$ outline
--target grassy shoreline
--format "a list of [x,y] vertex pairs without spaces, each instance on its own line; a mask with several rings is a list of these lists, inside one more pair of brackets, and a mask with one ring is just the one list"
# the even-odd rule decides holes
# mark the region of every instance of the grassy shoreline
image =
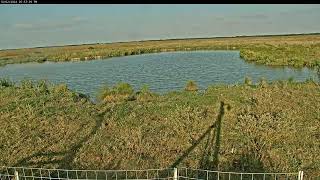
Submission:
[[103,59],[113,57],[136,55],[150,53],[178,51],[211,50],[239,50],[241,57],[248,61],[269,65],[291,66],[298,67],[320,67],[320,34],[312,34],[310,35],[290,35],[268,36],[236,37],[197,39],[160,40],[127,42],[102,44],[95,44],[79,45],[52,47],[30,48],[7,50],[0,51],[0,67],[8,64],[32,62],[40,62],[51,61],[55,62],[66,61],[83,61],[97,59]]
[[[161,95],[151,92],[145,87],[138,93],[133,91],[129,84],[120,84],[111,88],[104,87],[101,92],[100,103],[94,104],[80,94],[70,90],[64,85],[49,85],[42,82],[34,83],[27,81],[23,82],[18,86],[9,82],[0,81],[0,164],[8,166],[24,166],[57,168],[96,169],[134,169],[161,168],[175,166],[183,166],[208,169],[218,169],[226,171],[258,172],[296,172],[300,170],[304,170],[307,178],[319,178],[320,159],[319,155],[320,103],[320,85],[311,81],[299,83],[287,81],[280,81],[269,84],[263,81],[256,85],[251,85],[250,80],[246,79],[245,84],[230,86],[224,85],[208,87],[204,93],[197,93],[196,83],[188,82],[185,91],[171,92]],[[217,128],[221,129],[219,142],[217,147]]]

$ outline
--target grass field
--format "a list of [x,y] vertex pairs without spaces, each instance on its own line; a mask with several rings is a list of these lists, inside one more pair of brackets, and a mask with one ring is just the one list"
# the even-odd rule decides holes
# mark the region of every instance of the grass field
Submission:
[[150,53],[173,51],[209,50],[240,50],[240,56],[246,60],[269,65],[288,65],[298,67],[320,67],[320,34],[311,34],[309,35],[291,35],[240,37],[224,38],[193,39],[163,40],[129,42],[102,44],[78,45],[55,47],[31,48],[8,50],[0,50],[0,67],[7,64],[31,62],[60,61],[77,61],[84,60],[101,59],[118,56],[123,56]]
[[80,94],[71,91],[64,85],[49,85],[43,82],[35,83],[25,81],[19,86],[2,79],[0,86],[0,164],[10,166],[27,166],[65,168],[112,169],[138,169],[183,166],[198,168],[248,172],[256,171],[275,172],[296,172],[304,169],[307,178],[320,178],[320,133],[320,85],[311,81],[300,83],[288,81],[280,81],[269,84],[262,80],[259,85],[250,85],[248,78],[245,84],[234,86],[221,85],[211,86],[204,92],[196,92],[196,82],[189,82],[185,90],[160,95],[149,91],[147,87],[143,87],[140,92],[133,92],[130,85],[124,83],[113,87],[105,88],[100,91],[99,104],[94,104]]

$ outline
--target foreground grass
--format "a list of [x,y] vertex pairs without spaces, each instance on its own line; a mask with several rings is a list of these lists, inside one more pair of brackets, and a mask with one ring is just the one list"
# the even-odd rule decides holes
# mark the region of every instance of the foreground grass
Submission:
[[240,56],[247,60],[269,65],[290,65],[298,67],[320,67],[320,34],[314,34],[310,35],[298,35],[276,36],[266,36],[223,38],[193,39],[171,40],[146,41],[102,44],[80,45],[55,47],[37,48],[30,48],[11,50],[0,50],[0,66],[16,63],[36,62],[55,61],[75,61],[97,59],[101,59],[118,56],[123,56],[150,53],[173,51],[210,50],[240,50]]
[[43,83],[36,83],[24,82],[20,87],[2,80],[0,91],[0,164],[4,165],[92,169],[133,169],[156,168],[176,166],[237,171],[259,171],[296,172],[303,169],[307,176],[315,178],[320,176],[320,144],[319,140],[320,136],[320,88],[318,84],[311,82],[298,83],[278,82],[271,84],[262,81],[260,85],[217,86],[211,86],[203,93],[192,91],[171,92],[164,95],[160,95],[150,92],[146,86],[139,92],[132,92],[130,85],[126,84],[121,84],[113,88],[106,88],[101,93],[99,103],[94,105],[84,97],[67,89],[66,85],[48,86]]

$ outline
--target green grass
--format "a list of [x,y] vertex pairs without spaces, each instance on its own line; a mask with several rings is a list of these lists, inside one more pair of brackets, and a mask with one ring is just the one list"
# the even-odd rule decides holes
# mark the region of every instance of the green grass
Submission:
[[262,64],[279,66],[282,65],[298,67],[316,67],[320,68],[320,44],[318,43],[316,44],[304,45],[300,44],[296,45],[270,45],[266,46],[266,45],[247,47],[240,51],[240,56],[246,60],[251,61]]
[[240,56],[246,60],[268,65],[288,65],[298,67],[320,67],[320,34],[312,34],[308,35],[290,35],[268,36],[239,37],[227,38],[180,39],[176,40],[167,40],[145,41],[102,44],[79,45],[55,47],[34,48],[30,48],[10,50],[0,50],[0,66],[16,63],[37,62],[41,63],[47,61],[51,61],[55,62],[62,61],[76,61],[97,59],[101,59],[120,56],[125,56],[141,54],[174,51],[212,50],[240,50]]
[[[320,133],[320,89],[319,85],[311,81],[300,83],[285,81],[281,81],[270,84],[263,80],[257,85],[247,84],[231,86],[223,85],[210,86],[205,92],[174,91],[161,95],[152,92],[145,86],[138,92],[132,92],[129,86],[124,84],[108,88],[106,92],[110,92],[114,89],[121,89],[110,95],[129,94],[136,97],[132,99],[120,99],[113,101],[101,101],[97,104],[92,103],[78,94],[69,90],[65,85],[52,86],[42,82],[34,83],[27,81],[18,86],[1,80],[0,94],[0,164],[10,166],[26,166],[70,168],[107,169],[137,169],[169,167],[174,165],[181,166],[229,171],[296,172],[303,169],[307,177],[319,178],[320,160]],[[223,101],[225,106],[220,107]]]

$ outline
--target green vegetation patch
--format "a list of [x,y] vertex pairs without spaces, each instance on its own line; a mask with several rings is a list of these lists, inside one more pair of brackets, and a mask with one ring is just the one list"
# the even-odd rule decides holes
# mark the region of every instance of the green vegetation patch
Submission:
[[281,45],[257,46],[248,47],[241,49],[240,54],[241,57],[248,61],[252,61],[257,63],[269,65],[284,65],[296,67],[316,67],[320,68],[320,45],[318,42],[317,44],[305,45],[304,44],[292,45],[281,44]]

